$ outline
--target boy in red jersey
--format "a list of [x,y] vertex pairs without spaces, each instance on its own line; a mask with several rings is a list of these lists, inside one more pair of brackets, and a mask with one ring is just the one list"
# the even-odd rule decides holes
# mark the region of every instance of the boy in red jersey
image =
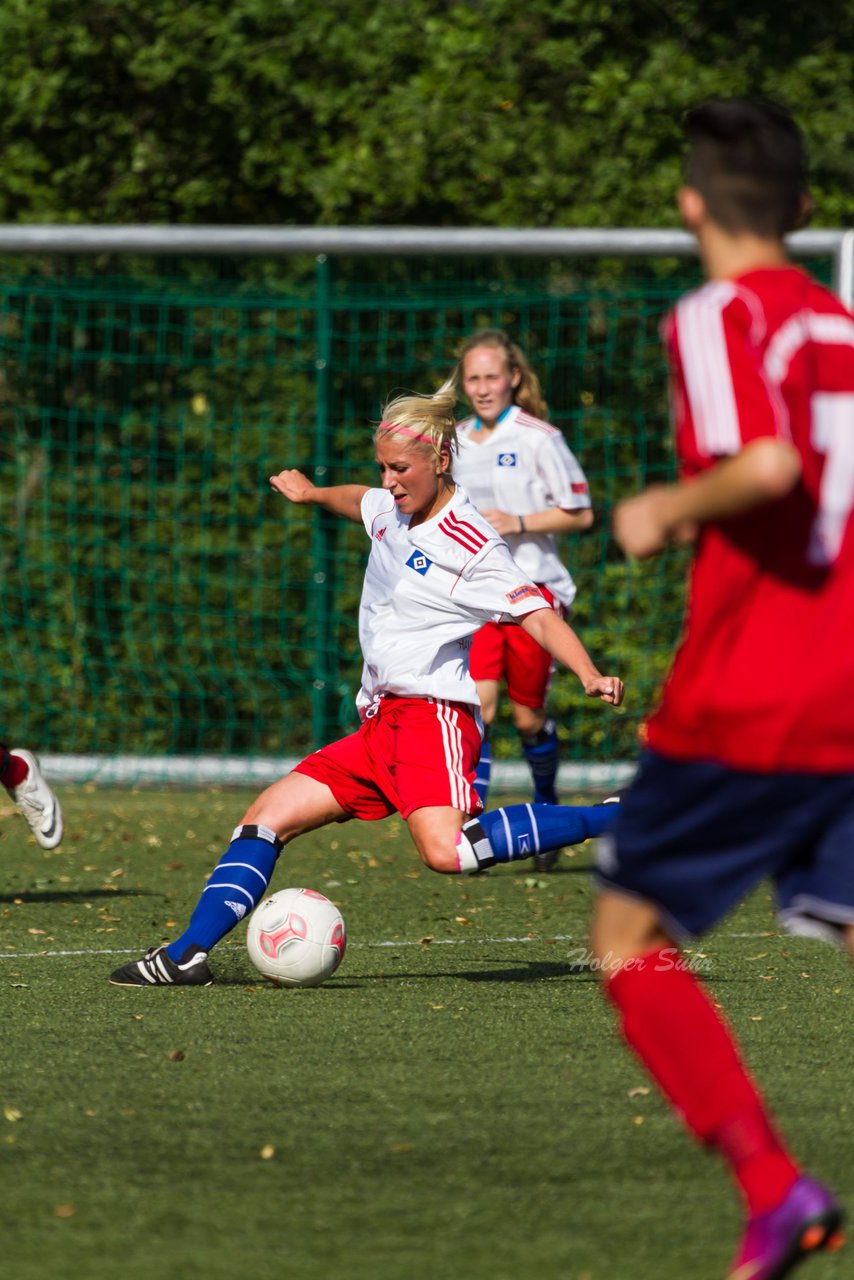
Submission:
[[826,935],[854,948],[854,526],[854,320],[836,298],[787,260],[783,239],[808,213],[802,140],[796,124],[778,108],[738,101],[708,102],[688,116],[688,179],[677,200],[684,222],[696,235],[709,283],[681,300],[666,323],[675,431],[682,473],[679,483],[651,489],[617,507],[614,533],[627,554],[644,559],[673,541],[696,540],[684,636],[648,731],[648,747],[610,833],[600,841],[592,945],[627,1040],[692,1133],[723,1155],[744,1198],[748,1223],[730,1280],[780,1280],[802,1256],[840,1244],[841,1209],[827,1187],[803,1173],[779,1136],[726,1026],[694,974],[674,962],[678,940],[707,931],[765,875],[775,879],[783,922],[793,931]]

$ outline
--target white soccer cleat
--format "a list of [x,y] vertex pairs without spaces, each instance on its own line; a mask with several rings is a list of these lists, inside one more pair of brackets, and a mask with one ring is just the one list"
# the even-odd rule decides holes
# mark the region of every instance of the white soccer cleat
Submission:
[[52,849],[58,846],[63,836],[63,821],[61,808],[58,799],[42,775],[36,757],[25,749],[10,750],[10,755],[25,761],[28,767],[27,777],[16,787],[8,788],[13,800],[25,819],[38,843],[45,849]]

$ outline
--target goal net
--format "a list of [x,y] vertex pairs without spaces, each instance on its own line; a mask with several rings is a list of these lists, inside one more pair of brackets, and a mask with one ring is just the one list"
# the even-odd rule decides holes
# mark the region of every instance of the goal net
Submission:
[[[390,391],[432,391],[451,369],[459,343],[480,326],[501,327],[520,343],[541,379],[551,412],[590,480],[596,520],[592,531],[563,541],[561,551],[579,589],[572,622],[600,666],[625,678],[626,709],[616,714],[590,708],[569,673],[556,674],[551,697],[566,766],[579,783],[611,785],[633,767],[639,733],[679,634],[684,556],[675,551],[643,565],[628,565],[609,536],[610,511],[619,497],[674,474],[658,323],[676,296],[698,278],[696,264],[683,260],[315,257],[213,259],[43,255],[0,259],[0,520],[2,524],[0,610],[5,636],[4,737],[52,759],[55,775],[115,780],[254,781],[278,775],[287,763],[353,728],[360,665],[355,618],[367,549],[362,531],[309,508],[291,508],[268,487],[269,474],[294,466],[326,483],[374,482],[371,430]],[[495,727],[498,770],[519,755],[507,716]]]

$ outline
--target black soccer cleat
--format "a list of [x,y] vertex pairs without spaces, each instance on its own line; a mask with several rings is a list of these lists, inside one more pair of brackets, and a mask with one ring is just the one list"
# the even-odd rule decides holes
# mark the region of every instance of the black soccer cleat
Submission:
[[150,948],[140,960],[129,963],[112,972],[109,980],[113,985],[139,987],[156,986],[210,986],[213,981],[213,976],[207,964],[207,953],[197,946],[191,946],[184,954],[180,963],[172,960],[164,946]]

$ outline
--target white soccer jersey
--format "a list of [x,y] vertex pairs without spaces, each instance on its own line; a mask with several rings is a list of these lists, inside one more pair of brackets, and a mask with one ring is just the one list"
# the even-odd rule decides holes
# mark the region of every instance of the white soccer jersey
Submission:
[[[477,417],[469,417],[456,425],[460,451],[453,464],[454,478],[460,481],[478,510],[497,509],[522,517],[554,506],[570,512],[591,507],[588,485],[583,470],[558,429],[513,405],[486,439],[477,444]],[[559,556],[554,534],[529,532],[504,536],[516,561],[529,579],[548,588],[562,604],[569,607],[576,593],[575,584]]]
[[509,621],[549,605],[514,561],[505,542],[479,514],[459,485],[450,501],[436,516],[410,531],[409,517],[401,514],[387,490],[369,489],[362,499],[362,519],[372,543],[360,603],[359,631],[364,663],[357,705],[363,710],[381,693],[426,697],[480,705],[475,684],[468,672],[468,658],[472,634],[488,621]]

